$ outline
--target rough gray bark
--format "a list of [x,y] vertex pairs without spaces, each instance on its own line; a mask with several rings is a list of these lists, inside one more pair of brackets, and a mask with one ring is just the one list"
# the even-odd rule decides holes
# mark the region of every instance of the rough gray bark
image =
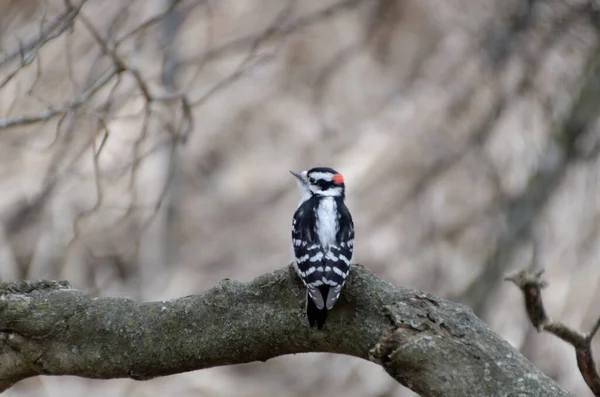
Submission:
[[304,289],[295,275],[287,268],[263,275],[248,283],[225,280],[203,294],[167,301],[140,303],[124,298],[95,298],[70,288],[68,284],[45,281],[0,284],[0,388],[4,390],[20,380],[37,375],[74,375],[93,378],[131,378],[140,380],[192,370],[269,359],[280,355],[305,352],[327,352],[351,355],[378,363],[399,382],[423,396],[565,396],[569,395],[480,321],[468,307],[443,300],[426,293],[396,287],[378,278],[362,266],[355,266],[341,299],[329,316],[326,331],[308,328],[304,313]]

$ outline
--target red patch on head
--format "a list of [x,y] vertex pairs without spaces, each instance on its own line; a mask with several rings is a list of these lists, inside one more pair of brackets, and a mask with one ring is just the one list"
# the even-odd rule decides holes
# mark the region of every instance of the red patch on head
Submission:
[[344,178],[342,174],[338,173],[334,175],[333,180],[334,183],[339,185],[340,184],[344,183]]

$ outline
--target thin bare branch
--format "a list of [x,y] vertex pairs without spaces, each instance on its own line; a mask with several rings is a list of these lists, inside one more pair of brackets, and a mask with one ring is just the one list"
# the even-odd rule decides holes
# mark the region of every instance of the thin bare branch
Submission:
[[600,328],[600,318],[599,318],[588,335],[587,334],[587,339],[592,340]]
[[205,52],[203,54],[186,59],[184,63],[188,63],[195,64],[209,60],[214,59],[231,52],[241,51],[252,45],[262,37],[268,36],[273,40],[287,36],[299,30],[314,24],[336,16],[368,0],[344,0],[310,13],[287,23],[277,26],[274,30],[272,25],[255,34],[250,35],[230,41],[220,46]]
[[21,59],[19,66],[14,70],[7,75],[0,83],[0,89],[4,88],[22,69],[30,65],[35,59],[35,53],[30,53],[26,54],[24,53],[20,53]]
[[38,37],[27,44],[22,45],[18,50],[6,56],[0,63],[0,68],[4,66],[18,57],[22,59],[24,54],[27,54],[27,57],[35,57],[37,51],[47,43],[60,36],[69,29],[82,8],[88,0],[81,0],[78,6],[74,7],[69,4],[67,8],[67,11],[60,15],[42,31],[40,33]]
[[[160,22],[172,11],[180,4],[182,0],[173,0],[167,8],[162,12],[150,18],[130,31],[125,34],[115,42],[115,50],[124,42],[131,37],[140,33],[151,26]],[[200,1],[205,2],[205,0]]]
[[111,49],[108,44],[100,35],[91,22],[82,13],[79,18],[100,46],[103,52],[109,56],[113,61],[116,67],[120,72],[125,71],[131,74],[134,78],[142,94],[147,102],[151,102],[153,99],[148,87],[138,70],[129,66],[124,60],[122,60],[115,50]]
[[265,55],[241,64],[236,69],[236,70],[213,86],[206,92],[198,98],[190,100],[189,105],[191,107],[195,107],[201,105],[218,92],[240,79],[240,78],[251,70],[265,63],[272,59],[272,56],[267,56]]
[[98,79],[81,94],[72,98],[67,104],[57,108],[50,108],[39,114],[29,115],[23,115],[11,118],[0,119],[0,129],[4,129],[18,125],[22,126],[47,121],[54,117],[77,109],[84,104],[96,93],[114,78],[119,73],[118,69],[115,68],[110,70]]
[[568,343],[574,346],[579,369],[587,385],[591,389],[595,396],[600,396],[600,375],[597,370],[593,357],[591,345],[591,341],[600,326],[600,318],[596,323],[588,335],[576,331],[559,321],[555,320],[548,316],[544,307],[541,291],[543,288],[547,287],[548,283],[542,279],[543,269],[534,271],[527,269],[515,273],[506,277],[505,280],[512,282],[520,288],[524,296],[526,309],[530,320],[533,325],[539,332],[546,331],[553,334]]

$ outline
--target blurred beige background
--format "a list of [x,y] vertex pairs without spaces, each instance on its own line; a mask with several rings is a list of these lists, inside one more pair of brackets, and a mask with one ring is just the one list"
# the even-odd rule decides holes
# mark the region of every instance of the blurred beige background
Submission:
[[[68,279],[74,287],[99,296],[130,296],[143,301],[172,298],[205,291],[225,276],[244,281],[290,263],[290,219],[300,196],[288,171],[328,165],[345,174],[349,206],[356,222],[356,260],[389,281],[469,304],[492,328],[575,395],[591,396],[578,371],[572,347],[551,336],[537,334],[527,322],[519,289],[502,281],[507,272],[533,265],[545,267],[549,283],[544,299],[551,315],[585,332],[600,315],[600,243],[599,124],[595,111],[572,117],[583,90],[598,82],[588,72],[599,53],[599,12],[588,1],[398,0],[272,0],[118,1],[0,0],[0,222],[0,279]],[[412,396],[375,365],[345,356],[310,354],[277,358],[268,362],[193,372],[140,383],[128,380],[94,381],[72,377],[28,379],[6,392],[6,396],[263,396]]]

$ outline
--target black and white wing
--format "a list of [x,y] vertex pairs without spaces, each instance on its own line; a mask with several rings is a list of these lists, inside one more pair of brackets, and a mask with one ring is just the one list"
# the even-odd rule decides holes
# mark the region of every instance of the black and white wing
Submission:
[[350,267],[354,251],[354,224],[350,213],[341,199],[337,202],[338,216],[338,231],[336,237],[336,244],[330,246],[324,257],[323,268],[325,271],[323,275],[323,281],[327,280],[327,284],[331,287],[328,291],[326,299],[326,308],[331,309],[339,297],[343,286],[350,271]]
[[318,310],[324,309],[329,286],[325,283],[326,279],[323,264],[325,254],[316,229],[316,211],[318,207],[318,199],[314,198],[303,203],[294,214],[292,228],[292,240],[296,270],[301,279],[307,288],[308,294]]

